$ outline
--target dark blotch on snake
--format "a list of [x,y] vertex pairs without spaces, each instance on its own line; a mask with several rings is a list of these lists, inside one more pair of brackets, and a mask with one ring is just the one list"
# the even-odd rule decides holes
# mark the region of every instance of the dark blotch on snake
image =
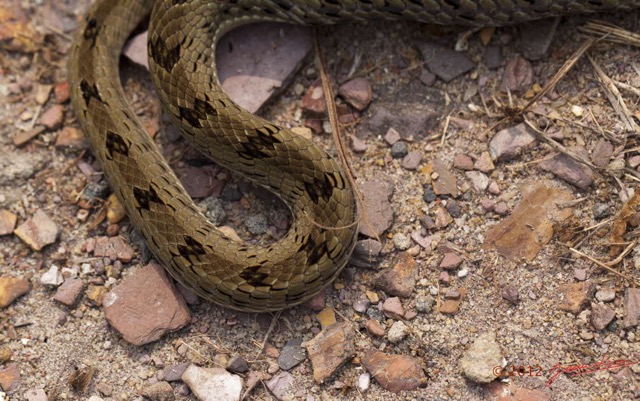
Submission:
[[147,190],[142,189],[137,187],[133,188],[133,194],[138,204],[138,209],[150,210],[151,203],[164,204],[153,187],[151,187]]
[[120,135],[112,131],[107,131],[105,139],[105,147],[107,151],[107,157],[111,160],[113,160],[115,153],[120,154],[128,158],[129,153],[130,141],[124,138]]
[[81,93],[84,101],[87,106],[88,107],[92,98],[102,103],[104,103],[101,97],[98,89],[95,83],[90,85],[87,80],[83,79],[80,84]]

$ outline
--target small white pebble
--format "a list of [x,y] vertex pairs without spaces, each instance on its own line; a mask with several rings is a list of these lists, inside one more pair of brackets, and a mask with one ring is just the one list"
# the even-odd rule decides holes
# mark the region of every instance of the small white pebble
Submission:
[[459,278],[463,278],[467,276],[469,272],[468,273],[468,269],[464,268],[460,270],[457,275]]
[[359,375],[358,380],[357,386],[359,390],[364,392],[365,391],[369,388],[370,384],[370,380],[371,376],[368,372],[366,372]]
[[577,117],[581,117],[584,113],[584,109],[582,107],[575,105],[574,104],[571,108],[571,112]]

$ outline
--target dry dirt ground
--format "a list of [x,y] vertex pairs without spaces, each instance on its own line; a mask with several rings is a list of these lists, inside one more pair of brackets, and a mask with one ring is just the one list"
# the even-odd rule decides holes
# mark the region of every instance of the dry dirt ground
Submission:
[[[343,26],[320,32],[330,75],[342,83],[356,63],[356,74],[372,82],[374,98],[370,108],[387,103],[425,104],[431,111],[413,112],[416,120],[434,112],[421,131],[414,131],[404,119],[389,122],[423,158],[418,170],[408,170],[390,155],[391,149],[384,139],[388,126],[371,120],[372,112],[364,111],[358,123],[344,129],[367,143],[367,151],[350,156],[359,182],[384,179],[393,185],[393,222],[383,235],[380,262],[371,268],[349,267],[326,293],[326,304],[357,327],[356,356],[324,384],[315,384],[309,359],[291,370],[296,383],[291,400],[477,400],[498,397],[497,387],[474,383],[461,373],[460,358],[481,332],[493,331],[509,366],[541,366],[542,377],[511,377],[505,387],[525,399],[586,400],[626,400],[640,397],[638,366],[574,376],[560,375],[551,388],[544,386],[553,365],[590,364],[605,357],[640,362],[638,326],[625,324],[625,318],[638,311],[625,303],[625,294],[635,286],[640,248],[634,249],[612,268],[635,280],[624,279],[569,251],[566,244],[577,244],[579,251],[601,261],[612,261],[609,244],[612,222],[637,187],[637,174],[608,171],[609,161],[621,160],[634,172],[638,133],[626,130],[589,61],[583,56],[552,92],[535,104],[547,117],[531,113],[531,119],[566,148],[578,147],[593,155],[600,140],[610,142],[615,150],[587,188],[579,189],[538,166],[561,150],[542,138],[511,160],[498,162],[485,174],[498,190],[493,193],[475,190],[472,179],[452,163],[457,155],[481,156],[497,130],[517,125],[512,119],[493,129],[506,105],[523,106],[553,75],[585,39],[577,32],[585,17],[563,19],[545,57],[531,63],[532,81],[509,95],[499,89],[506,65],[520,53],[518,27],[501,28],[489,35],[490,44],[502,50],[502,67],[487,69],[480,33],[471,34],[466,54],[477,66],[446,84],[438,78],[430,87],[422,83],[423,61],[417,45],[429,39],[453,48],[456,32],[406,23]],[[216,366],[232,356],[241,355],[267,380],[278,372],[276,358],[259,352],[272,316],[233,312],[204,301],[190,305],[192,323],[151,344],[137,347],[127,343],[108,325],[102,309],[85,296],[71,309],[54,302],[55,288],[41,284],[41,277],[53,263],[65,268],[93,260],[82,248],[88,238],[105,235],[107,223],[89,227],[96,210],[86,219],[72,197],[88,183],[77,163],[94,161],[91,152],[53,145],[62,128],[77,125],[68,103],[64,103],[64,123],[18,146],[12,140],[53,103],[53,95],[40,105],[35,97],[39,86],[66,82],[65,62],[71,34],[88,1],[8,1],[4,8],[22,11],[36,32],[44,34],[33,46],[2,41],[0,64],[0,138],[3,170],[0,191],[0,207],[18,215],[18,225],[42,209],[62,229],[57,242],[35,252],[13,234],[0,237],[0,275],[28,279],[34,288],[0,312],[0,347],[11,353],[0,369],[17,363],[21,378],[6,399],[21,400],[29,389],[44,389],[50,399],[88,399],[94,395],[106,400],[141,400],[140,392],[156,381],[164,367],[189,361],[208,367]],[[570,219],[551,228],[550,242],[527,260],[515,261],[483,247],[488,231],[520,206],[525,191],[537,182],[567,191],[573,199]],[[425,248],[411,241],[408,251],[417,264],[415,290],[401,302],[417,315],[406,322],[408,334],[395,344],[367,332],[363,323],[373,315],[387,330],[397,320],[355,311],[352,304],[360,295],[373,290],[383,302],[388,296],[374,285],[376,276],[396,263],[405,237],[420,231],[437,245]],[[374,380],[365,392],[356,388],[365,349],[417,357],[429,378],[426,387],[399,393],[388,392]],[[176,167],[185,167],[179,157],[192,155],[185,143],[169,134],[142,68],[123,62],[127,90],[137,112],[146,121],[158,121],[158,139]],[[640,88],[640,51],[628,45],[601,43],[587,52],[609,77]],[[272,209],[275,201],[260,190],[234,176],[228,185],[239,187],[242,200],[223,204],[227,217],[225,223],[244,236],[246,218]],[[318,331],[317,312],[303,305],[283,312],[267,342],[278,351],[292,338],[312,339]],[[301,92],[296,87],[308,88],[318,77],[312,60],[308,60],[289,88],[262,113],[270,119],[300,125]],[[119,223],[119,234],[139,252],[112,284],[104,269],[91,271],[81,277],[86,283],[114,285],[148,260],[144,245],[125,219]],[[614,299],[600,302],[591,293],[578,315],[559,309],[567,296],[563,286],[586,279],[599,291],[614,291]],[[439,158],[458,181],[459,197],[437,196],[425,201],[424,192],[437,177],[424,166]],[[591,303],[604,304],[616,313],[612,322],[599,331],[590,324]],[[94,375],[82,394],[71,389],[67,378],[81,365],[95,368]],[[601,17],[633,32],[639,32],[638,13],[605,15]],[[449,315],[439,310],[450,288],[464,292],[458,309]],[[464,263],[444,279],[440,262],[445,252],[461,255]],[[633,120],[638,124],[638,92],[621,91]],[[195,399],[183,382],[172,382],[175,400]],[[260,383],[246,399],[267,400],[276,398]],[[504,215],[483,208],[483,199],[506,204]],[[442,224],[433,210],[445,205],[453,220]],[[516,303],[502,297],[508,284],[520,295]],[[582,230],[601,224],[594,234],[579,242]],[[415,305],[429,297],[437,301],[429,310]],[[329,149],[330,136],[319,134],[313,139]],[[280,212],[268,218],[269,222],[283,219]],[[431,216],[437,226],[433,228],[424,216]],[[636,238],[626,234],[624,246]],[[9,174],[15,166],[23,175]],[[520,389],[533,392],[525,397]]]

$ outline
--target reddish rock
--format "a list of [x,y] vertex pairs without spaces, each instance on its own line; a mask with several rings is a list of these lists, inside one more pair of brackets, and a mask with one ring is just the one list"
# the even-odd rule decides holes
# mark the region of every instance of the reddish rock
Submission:
[[151,263],[128,276],[117,286],[106,295],[103,301],[105,316],[111,326],[121,334],[125,340],[134,345],[140,345],[152,342],[160,338],[166,333],[180,329],[190,322],[190,312],[185,302],[167,277],[163,268],[159,264]]
[[107,257],[113,261],[118,260],[125,263],[129,262],[133,259],[134,252],[133,248],[128,244],[124,240],[122,237],[110,237],[104,236],[95,239],[95,248],[93,248],[93,252],[94,256],[103,257]]
[[77,149],[86,149],[88,146],[88,142],[85,137],[83,132],[79,129],[74,127],[67,126],[62,129],[58,134],[56,138],[55,146],[57,147]]
[[385,335],[385,329],[378,320],[372,319],[368,319],[365,323],[365,327],[369,333],[376,336],[381,337]]
[[435,159],[427,164],[422,170],[424,174],[429,175],[432,179],[432,186],[436,195],[449,195],[456,198],[459,194],[457,186],[457,180],[455,175],[450,171],[445,163],[438,159]]
[[44,125],[47,129],[52,130],[58,129],[61,125],[63,121],[64,117],[64,106],[60,105],[54,105],[43,113],[38,120],[38,123]]
[[535,143],[537,139],[534,132],[525,124],[523,123],[516,126],[499,131],[489,142],[489,150],[493,159],[499,161],[506,161],[515,157]]
[[402,159],[401,166],[405,169],[412,171],[417,169],[422,161],[422,153],[416,149],[415,151],[411,151]]
[[54,300],[63,304],[69,307],[73,307],[79,299],[84,287],[84,282],[80,279],[67,278],[64,282],[57,290],[55,295]]
[[69,93],[69,83],[67,82],[63,82],[56,84],[54,87],[54,102],[57,104],[61,104],[66,103],[69,99],[70,98]]
[[12,140],[15,146],[21,146],[27,143],[32,139],[36,137],[46,130],[45,126],[39,125],[25,131],[21,131],[13,135]]
[[393,319],[400,320],[404,318],[405,311],[401,301],[398,297],[387,298],[382,307],[382,310],[385,315],[386,316]]
[[637,326],[640,321],[640,289],[636,288],[627,288],[624,299],[624,315],[623,326],[627,328]]
[[335,371],[345,363],[352,359],[355,354],[355,331],[351,322],[340,322],[323,329],[320,333],[311,340],[304,344],[307,350],[312,365],[314,380],[318,383],[322,383],[334,374]]
[[600,139],[596,145],[591,156],[592,163],[596,166],[601,168],[605,168],[609,163],[612,157],[614,152],[614,148],[612,144],[604,139]]
[[407,253],[404,252],[400,254],[398,261],[395,264],[392,269],[384,272],[376,279],[375,285],[390,296],[409,297],[415,286],[417,271],[417,264],[413,257]]
[[17,220],[17,215],[7,210],[2,209],[0,212],[0,235],[7,235],[13,233]]
[[383,353],[378,351],[370,350],[365,355],[363,359],[363,364],[365,368],[378,383],[385,389],[392,392],[408,391],[413,390],[419,387],[426,387],[428,380],[418,358],[402,355],[394,355]]
[[505,92],[509,91],[512,92],[523,91],[529,88],[533,81],[533,69],[531,63],[522,57],[518,56],[510,61],[505,68],[500,89]]
[[390,199],[394,191],[394,187],[392,183],[384,179],[375,179],[363,183],[360,187],[364,200],[364,207],[363,218],[360,223],[359,228],[360,233],[368,237],[374,238],[379,237],[382,233],[388,229],[393,221],[393,208],[390,202]]
[[[586,189],[593,183],[595,175],[591,168],[578,162],[566,155],[562,154],[549,159],[543,160],[539,165],[540,168],[553,174],[557,177],[581,189]],[[580,151],[574,148],[569,150],[575,153],[584,153],[584,148]]]
[[0,309],[4,309],[9,305],[16,299],[21,296],[27,293],[31,290],[31,283],[27,280],[11,277],[2,276],[0,279]]
[[439,266],[441,269],[448,270],[453,270],[459,267],[463,261],[463,259],[458,255],[454,253],[450,252],[451,253],[446,253],[441,261]]
[[315,115],[323,115],[327,112],[323,88],[320,79],[310,86],[305,94],[302,99],[302,108],[307,112],[311,113]]
[[474,169],[474,165],[473,160],[468,156],[463,154],[460,154],[456,155],[453,162],[453,166],[458,169],[466,171],[469,171]]
[[495,169],[495,167],[489,152],[485,151],[479,157],[474,164],[474,168],[484,173],[489,173]]
[[338,91],[339,94],[345,101],[358,110],[362,111],[368,107],[372,98],[372,90],[370,82],[363,78],[355,78],[341,85]]
[[589,301],[595,293],[596,288],[594,283],[589,281],[584,282],[566,284],[560,287],[562,294],[562,301],[558,306],[559,309],[576,315],[579,313],[588,305]]
[[595,303],[591,303],[591,315],[590,320],[591,324],[595,330],[603,330],[615,318],[615,311],[608,306]]
[[18,237],[35,251],[39,251],[47,245],[54,243],[56,241],[59,234],[59,230],[56,224],[49,217],[45,212],[38,210],[32,217],[17,227],[14,232]]
[[11,392],[17,389],[20,384],[20,372],[17,364],[13,363],[1,369],[0,370],[0,389],[6,392]]
[[526,259],[531,260],[535,257],[543,245],[550,241],[554,233],[553,228],[555,222],[561,222],[573,214],[573,209],[569,207],[561,208],[557,205],[570,202],[574,199],[570,192],[544,183],[533,185],[523,185],[523,198],[517,208],[512,211],[511,215],[487,231],[483,245],[483,249],[495,250],[502,255],[514,260]]

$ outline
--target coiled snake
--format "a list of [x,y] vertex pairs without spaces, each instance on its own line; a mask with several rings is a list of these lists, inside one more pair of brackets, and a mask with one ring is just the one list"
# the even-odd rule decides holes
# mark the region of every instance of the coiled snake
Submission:
[[[226,307],[247,311],[272,311],[296,305],[318,293],[339,274],[347,262],[356,240],[358,212],[353,190],[341,167],[322,150],[303,138],[245,111],[231,101],[220,88],[214,65],[214,46],[224,33],[239,25],[264,20],[309,24],[329,24],[350,20],[401,18],[435,23],[484,25],[512,23],[544,16],[638,6],[638,1],[618,0],[231,0],[99,0],[92,6],[71,48],[68,70],[73,108],[113,189],[122,202],[133,225],[141,231],[151,251],[175,279],[204,298]],[[283,238],[269,246],[250,246],[237,243],[219,231],[199,212],[125,100],[119,77],[118,60],[124,41],[153,7],[149,35],[149,63],[153,80],[166,111],[191,143],[221,165],[241,173],[274,192],[290,206],[293,217],[292,226]]]

